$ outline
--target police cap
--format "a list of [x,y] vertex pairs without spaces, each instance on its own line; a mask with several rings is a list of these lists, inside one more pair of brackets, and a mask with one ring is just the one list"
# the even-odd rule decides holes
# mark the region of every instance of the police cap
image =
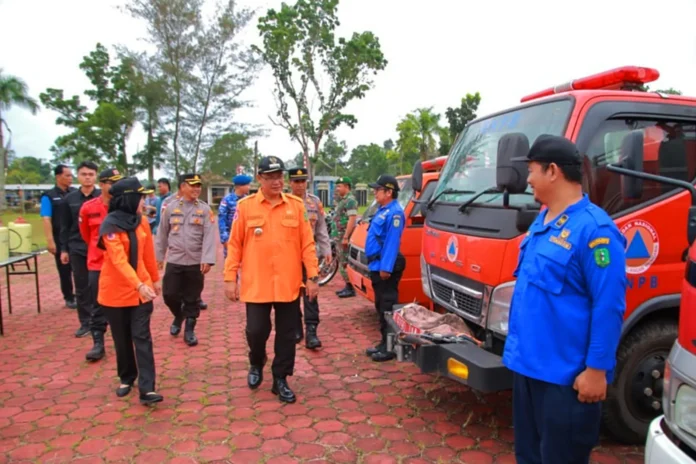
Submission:
[[111,196],[116,197],[122,195],[128,194],[135,193],[143,195],[148,195],[154,192],[154,190],[149,190],[144,187],[136,177],[126,177],[128,178],[123,178],[112,185],[110,192]]
[[179,185],[186,183],[193,186],[196,185],[200,185],[202,184],[202,180],[198,174],[193,173],[190,173],[186,174],[182,174],[179,178]]
[[399,192],[399,185],[396,178],[390,175],[381,175],[375,183],[369,184],[369,187],[375,189],[381,188],[393,190],[395,192]]
[[523,157],[512,158],[512,161],[538,162],[545,163],[554,163],[558,165],[582,165],[582,159],[576,146],[573,142],[563,137],[544,134],[539,136],[531,147],[527,155]]
[[261,159],[258,165],[258,173],[261,174],[275,172],[280,172],[285,171],[284,164],[282,160],[276,157],[272,156],[268,156]]
[[350,186],[352,186],[352,180],[348,177],[344,177],[339,177],[337,181],[336,182],[337,186],[339,184],[344,184]]
[[252,180],[251,176],[240,174],[241,175],[236,175],[232,180],[232,181],[235,186],[243,186],[248,185],[250,184]]
[[123,179],[123,177],[117,169],[113,168],[109,168],[102,171],[99,175],[99,182],[104,183],[108,182],[113,183],[119,180]]
[[308,178],[308,170],[302,167],[296,167],[298,168],[293,168],[288,170],[289,179],[292,181],[295,180],[307,180]]

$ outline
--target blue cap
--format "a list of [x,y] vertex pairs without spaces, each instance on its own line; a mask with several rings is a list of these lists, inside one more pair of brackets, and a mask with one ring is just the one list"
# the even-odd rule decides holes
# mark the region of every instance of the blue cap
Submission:
[[250,184],[252,180],[251,176],[240,174],[241,175],[236,175],[232,180],[235,186],[241,186]]

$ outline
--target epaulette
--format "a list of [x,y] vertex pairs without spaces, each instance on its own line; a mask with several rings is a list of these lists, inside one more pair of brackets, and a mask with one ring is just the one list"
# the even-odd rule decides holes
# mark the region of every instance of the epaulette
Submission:
[[589,204],[586,209],[587,213],[594,219],[598,226],[605,226],[609,225],[614,224],[613,220],[610,217],[604,210],[593,204]]
[[251,198],[255,198],[258,193],[254,193],[256,194],[249,194],[242,198],[237,200],[237,204],[239,205],[241,203],[246,201]]
[[304,204],[304,200],[301,198],[292,194],[288,193],[287,192],[286,197],[287,197],[299,202],[303,204]]

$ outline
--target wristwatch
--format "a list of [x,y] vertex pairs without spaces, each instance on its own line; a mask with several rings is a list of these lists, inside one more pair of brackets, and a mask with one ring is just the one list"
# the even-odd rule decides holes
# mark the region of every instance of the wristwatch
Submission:
[[313,276],[315,277],[308,278],[308,280],[314,283],[318,283],[319,277],[317,276]]

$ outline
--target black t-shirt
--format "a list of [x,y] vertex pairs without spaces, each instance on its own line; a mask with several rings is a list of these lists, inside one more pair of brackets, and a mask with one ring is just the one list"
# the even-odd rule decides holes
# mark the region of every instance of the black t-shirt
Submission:
[[80,188],[67,194],[62,202],[60,215],[61,217],[60,243],[61,251],[87,256],[87,245],[82,239],[79,228],[79,212],[82,205],[86,202],[92,199],[100,196],[101,192],[97,187],[89,195],[85,196]]

